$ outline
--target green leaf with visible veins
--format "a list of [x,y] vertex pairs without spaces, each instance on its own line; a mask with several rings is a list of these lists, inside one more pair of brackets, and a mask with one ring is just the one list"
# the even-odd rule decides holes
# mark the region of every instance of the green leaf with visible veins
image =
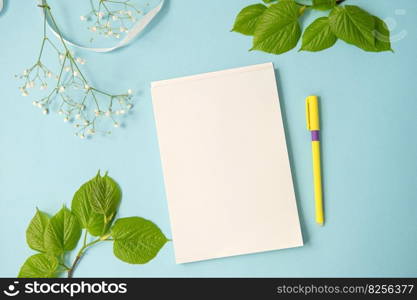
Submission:
[[390,32],[385,22],[379,18],[375,16],[374,15],[375,23],[376,25],[373,34],[374,32],[375,40],[375,46],[364,49],[364,50],[374,52],[393,51],[391,47],[390,36]]
[[329,48],[335,44],[337,40],[337,38],[331,30],[329,23],[329,17],[323,17],[317,19],[311,24],[307,27],[303,35],[302,42],[302,46],[300,50],[310,51],[314,52],[323,50]]
[[117,183],[106,173],[103,177],[98,173],[95,178],[89,181],[90,185],[90,204],[93,211],[97,213],[105,216],[105,222],[108,223],[113,219],[116,214],[119,205],[121,200],[121,191]]
[[292,0],[281,0],[281,1],[270,6],[262,15],[259,19],[255,30],[252,50],[259,50],[270,53],[276,54],[280,54],[288,51],[295,47],[301,35],[301,29],[298,20],[300,13],[300,7]]
[[104,215],[93,211],[91,204],[94,193],[93,191],[97,186],[95,182],[97,178],[94,178],[81,186],[74,195],[72,202],[71,207],[72,212],[76,215],[79,221],[82,228],[86,228],[91,235],[95,236],[99,236],[105,233]]
[[247,35],[253,35],[255,31],[256,25],[260,17],[264,12],[268,8],[262,4],[254,4],[256,5],[251,5],[241,10],[236,18],[232,31],[238,32]]
[[44,242],[45,250],[49,253],[55,255],[60,255],[67,251],[73,250],[76,246],[78,242],[81,235],[81,228],[78,221],[76,216],[72,214],[70,210],[65,207],[63,207],[58,213],[51,218],[47,226],[45,231]]
[[32,219],[26,231],[26,239],[27,243],[31,249],[36,250],[41,252],[45,252],[44,241],[44,233],[47,226],[49,222],[49,216],[45,213],[37,209],[37,211],[35,215]]
[[18,275],[19,278],[53,278],[57,276],[59,264],[57,257],[41,253],[43,254],[36,254],[28,258],[22,266]]
[[313,0],[313,5],[311,6],[315,9],[320,10],[329,10],[335,7],[336,5],[336,0]]
[[155,257],[159,251],[165,244],[168,240],[158,227],[151,221],[138,217],[131,217],[127,218],[122,218],[117,220],[111,230],[111,233],[114,240],[113,251],[116,257],[123,261],[133,264],[145,264]]
[[356,45],[356,46],[365,50],[370,49],[375,47],[375,38],[374,31],[376,24],[374,17],[364,10],[356,6],[348,6],[342,7],[338,6],[333,9],[330,14],[329,19],[330,26],[334,34],[339,38],[350,44]]

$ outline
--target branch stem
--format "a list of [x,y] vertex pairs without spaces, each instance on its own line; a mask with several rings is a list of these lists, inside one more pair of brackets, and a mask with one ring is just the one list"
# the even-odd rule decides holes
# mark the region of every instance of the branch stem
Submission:
[[[88,247],[92,246],[97,243],[103,240],[99,238],[89,243],[84,243],[84,244],[77,254],[77,255],[73,263],[69,269],[68,270],[68,278],[73,278],[73,274],[77,265],[84,254]],[[86,241],[86,237],[87,233],[85,233],[85,236],[84,241],[85,241]]]
[[[300,3],[296,0],[295,2],[299,5],[304,7],[307,8],[311,8],[312,6],[313,5],[309,5],[302,3]],[[340,5],[342,3],[346,1],[347,0],[336,0],[336,5]]]

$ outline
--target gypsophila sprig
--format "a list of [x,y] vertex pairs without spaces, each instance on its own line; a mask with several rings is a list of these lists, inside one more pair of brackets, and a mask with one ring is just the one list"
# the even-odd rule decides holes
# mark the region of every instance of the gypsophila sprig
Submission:
[[[91,24],[88,28],[91,32],[108,37],[112,37],[118,39],[128,32],[138,19],[144,15],[144,10],[138,8],[135,4],[128,0],[90,0],[90,11],[84,15],[80,16],[80,20],[90,22]],[[144,5],[149,7],[149,2]]]
[[[48,278],[59,277],[66,271],[68,278],[72,278],[75,270],[86,252],[93,246],[99,243],[113,243],[113,254],[119,259],[130,264],[145,264],[152,260],[169,240],[154,223],[146,219],[139,217],[116,218],[122,195],[119,185],[107,173],[102,177],[99,171],[96,176],[82,185],[74,194],[70,209],[64,205],[53,217],[38,209],[26,230],[26,240],[29,247],[38,252],[26,259],[19,272],[18,277],[29,278]],[[81,238],[82,244],[73,260],[69,262],[68,254],[76,249]]]
[[[46,1],[38,5],[43,11],[44,16],[43,25],[43,34],[41,46],[36,62],[17,76],[24,83],[18,88],[23,96],[29,96],[31,90],[38,87],[43,91],[47,91],[47,95],[31,103],[41,109],[42,114],[47,114],[55,109],[62,117],[64,122],[70,122],[75,128],[75,135],[82,139],[101,133],[108,134],[112,131],[103,128],[110,125],[116,128],[122,125],[121,116],[127,114],[133,107],[132,97],[133,93],[131,89],[121,94],[112,94],[95,87],[83,73],[80,66],[85,64],[86,60],[75,55],[68,47]],[[47,47],[57,54],[59,68],[54,72],[42,61]],[[51,39],[47,31],[47,18],[49,18],[59,36],[58,41]]]

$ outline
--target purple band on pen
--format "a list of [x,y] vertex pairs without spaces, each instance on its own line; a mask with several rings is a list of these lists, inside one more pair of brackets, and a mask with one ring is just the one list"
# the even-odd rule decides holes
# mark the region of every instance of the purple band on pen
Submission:
[[319,135],[319,131],[317,130],[313,130],[312,132],[311,130],[311,135],[312,141],[320,141]]

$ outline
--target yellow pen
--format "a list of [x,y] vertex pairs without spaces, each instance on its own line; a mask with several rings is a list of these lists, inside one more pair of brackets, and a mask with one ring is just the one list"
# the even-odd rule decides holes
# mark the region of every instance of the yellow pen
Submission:
[[310,96],[306,98],[306,112],[307,128],[310,132],[311,130],[312,144],[313,174],[314,180],[315,211],[316,215],[316,222],[320,225],[324,225],[323,199],[322,190],[321,169],[320,146],[320,139],[319,134],[320,128],[319,121],[319,117],[318,96]]

